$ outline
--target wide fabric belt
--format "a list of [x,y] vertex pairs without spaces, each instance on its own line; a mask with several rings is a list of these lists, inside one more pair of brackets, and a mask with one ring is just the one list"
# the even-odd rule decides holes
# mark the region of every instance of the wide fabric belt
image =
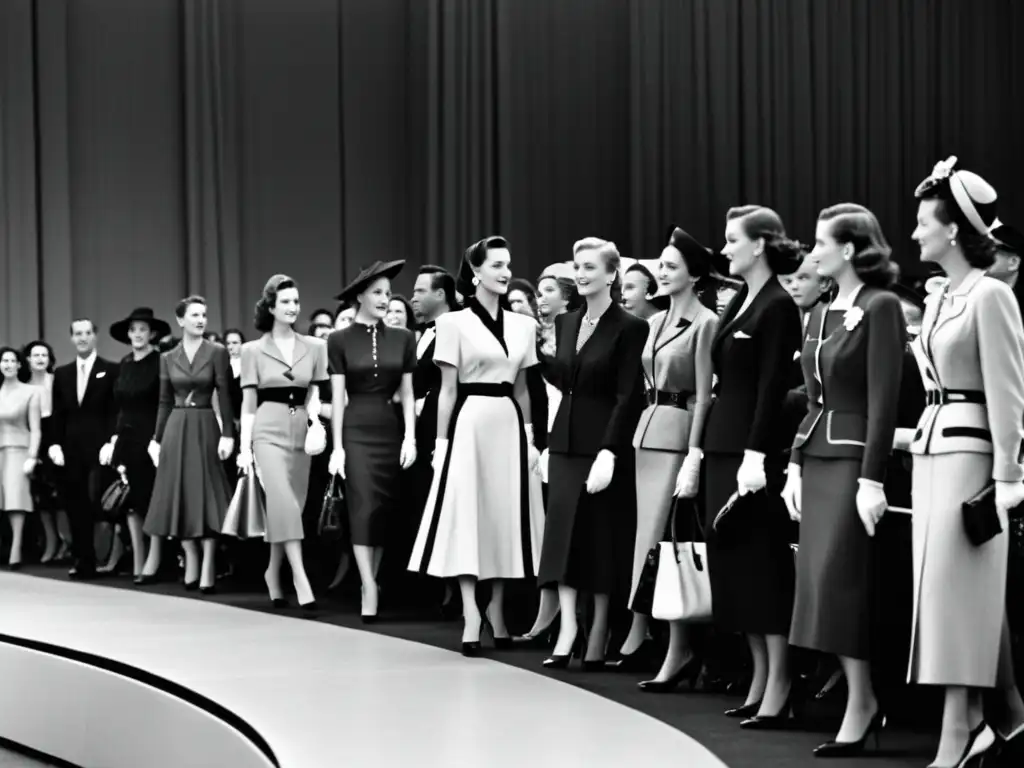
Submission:
[[511,383],[504,382],[500,383],[467,383],[458,385],[458,395],[461,397],[480,396],[485,397],[513,397],[514,390]]
[[646,401],[648,406],[654,405],[665,406],[670,406],[682,409],[687,409],[687,400],[695,394],[687,391],[677,392],[670,392],[651,389],[646,390]]
[[926,405],[944,405],[956,403],[966,403],[983,405],[986,404],[985,392],[978,390],[970,390],[943,389],[939,390],[928,390],[926,393]]
[[294,408],[303,407],[308,393],[308,387],[269,387],[267,388],[257,388],[257,404],[260,405],[266,402],[270,402],[284,404]]

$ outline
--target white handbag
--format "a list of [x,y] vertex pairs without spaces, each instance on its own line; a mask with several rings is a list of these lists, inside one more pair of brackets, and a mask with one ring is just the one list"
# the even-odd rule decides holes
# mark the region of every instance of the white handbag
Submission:
[[[675,500],[669,522],[671,541],[664,541],[659,544],[658,566],[652,605],[652,618],[666,621],[707,622],[712,620],[712,599],[705,543],[695,541],[677,542],[675,523],[679,500]],[[696,506],[692,513],[692,529],[695,533],[699,528]]]
[[310,456],[316,456],[322,453],[326,447],[326,431],[323,425],[318,418],[314,418],[306,433],[304,447],[305,453]]

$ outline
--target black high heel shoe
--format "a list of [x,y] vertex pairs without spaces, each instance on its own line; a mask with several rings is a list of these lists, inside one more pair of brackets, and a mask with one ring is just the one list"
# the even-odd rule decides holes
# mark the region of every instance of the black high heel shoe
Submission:
[[[952,768],[963,768],[975,758],[985,754],[994,743],[986,747],[974,752],[975,746],[979,739],[988,729],[988,725],[983,721],[971,731],[967,742],[961,755]],[[932,764],[927,768],[940,768],[938,765]]]
[[154,584],[159,581],[159,574],[141,574],[133,578],[133,583],[137,586],[145,586]]
[[869,738],[874,735],[876,752],[880,745],[880,734],[886,723],[886,719],[880,708],[869,722],[863,734],[858,740],[850,742],[843,742],[832,740],[816,747],[813,751],[814,757],[825,758],[839,758],[855,756],[862,754]]
[[682,682],[688,681],[692,692],[703,666],[703,660],[694,655],[674,673],[664,681],[654,680],[639,681],[638,687],[642,692],[653,693],[670,693],[677,689]]
[[605,666],[610,671],[629,673],[636,672],[647,672],[651,670],[655,644],[652,639],[645,639],[633,653],[627,654],[619,654],[618,658],[606,661]]
[[578,656],[582,658],[585,653],[585,641],[581,631],[574,640],[569,653],[565,655],[553,654],[543,661],[542,664],[545,668],[555,670],[563,670],[568,668],[572,658]]
[[512,650],[514,642],[512,637],[508,635],[501,637],[496,636],[493,626],[489,618],[484,617],[482,621],[482,633],[485,628],[490,634],[496,650]]
[[216,585],[210,585],[208,586],[200,586],[198,591],[202,594],[207,596],[216,594]]
[[740,722],[740,728],[752,730],[783,730],[794,720],[798,719],[799,697],[796,690],[796,682],[794,681],[780,711],[774,715],[756,715]]
[[285,598],[275,598],[271,597],[271,604],[274,610],[278,610],[287,609],[289,606],[288,600]]
[[560,626],[560,615],[556,614],[552,621],[542,629],[535,633],[528,633],[518,636],[513,636],[512,641],[515,647],[523,649],[543,649],[550,648],[556,641]]
[[727,717],[737,719],[746,719],[756,716],[761,706],[762,700],[745,705],[727,710],[723,713]]
[[187,582],[183,582],[183,586],[186,591],[196,591],[199,585],[199,581],[197,578],[195,581]]

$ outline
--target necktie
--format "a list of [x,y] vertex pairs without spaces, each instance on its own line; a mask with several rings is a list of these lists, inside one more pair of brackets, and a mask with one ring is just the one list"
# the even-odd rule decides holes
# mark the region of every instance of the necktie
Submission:
[[87,383],[86,368],[86,364],[84,360],[79,362],[77,389],[77,394],[79,405],[83,401]]

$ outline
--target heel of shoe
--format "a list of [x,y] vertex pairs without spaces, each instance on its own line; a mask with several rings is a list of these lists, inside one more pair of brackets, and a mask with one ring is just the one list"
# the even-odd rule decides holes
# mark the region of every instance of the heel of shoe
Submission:
[[473,641],[471,642],[463,642],[461,648],[461,652],[464,657],[468,657],[470,658],[479,656],[482,648],[482,645],[480,641]]

